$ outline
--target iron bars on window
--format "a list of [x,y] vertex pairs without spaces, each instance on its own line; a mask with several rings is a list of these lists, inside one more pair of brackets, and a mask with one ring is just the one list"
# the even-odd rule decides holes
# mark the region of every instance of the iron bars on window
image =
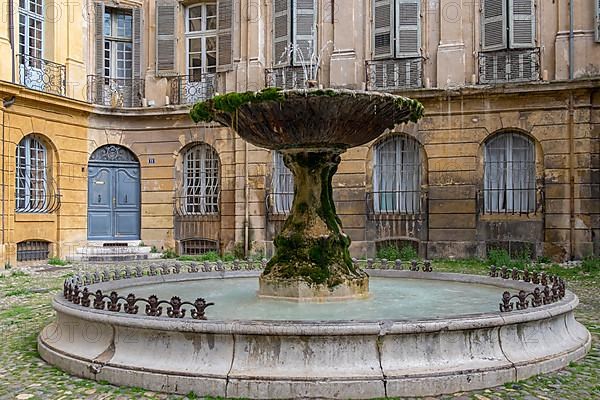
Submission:
[[417,57],[415,58],[409,58],[369,61],[366,62],[367,80],[367,86],[368,90],[393,91],[423,88],[423,58]]
[[540,80],[540,48],[532,49],[513,49],[479,53],[479,84],[489,84],[511,82],[527,82]]

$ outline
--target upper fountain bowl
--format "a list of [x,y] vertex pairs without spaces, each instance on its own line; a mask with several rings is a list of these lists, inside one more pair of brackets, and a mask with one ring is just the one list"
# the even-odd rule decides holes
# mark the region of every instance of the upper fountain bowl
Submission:
[[410,121],[417,122],[423,116],[423,107],[420,102],[407,98],[379,92],[366,92],[337,89],[282,90],[275,88],[269,88],[258,92],[228,93],[194,105],[190,113],[193,121],[215,121],[232,128],[244,139],[257,146],[277,150],[292,148],[356,147],[368,143],[396,125]]

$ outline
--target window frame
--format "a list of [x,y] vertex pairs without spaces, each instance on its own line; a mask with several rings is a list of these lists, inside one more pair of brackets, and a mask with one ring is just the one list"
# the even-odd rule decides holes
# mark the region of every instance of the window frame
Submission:
[[[134,73],[134,67],[133,63],[134,53],[134,21],[132,9],[105,7],[103,17],[103,56],[104,69],[103,78],[108,79],[118,79],[129,80],[133,79]],[[118,19],[119,15],[129,16],[131,36],[118,36]],[[129,58],[119,59],[119,52],[122,52],[118,48],[120,44],[129,45],[129,51],[124,51],[125,54],[129,54]],[[110,27],[111,25],[110,35],[106,35],[106,14],[110,15]],[[120,60],[126,65],[123,69],[118,67]],[[119,76],[119,69],[125,72],[124,76]],[[131,64],[127,69],[127,63]],[[117,34],[112,34],[117,31]],[[108,76],[106,73],[108,69]]]
[[275,151],[273,153],[273,165],[271,183],[271,214],[285,215],[290,213],[292,207],[294,194],[294,178],[292,172],[284,163],[284,156],[281,152]]
[[[186,74],[192,82],[194,78],[193,70],[200,70],[200,81],[216,74],[218,66],[218,31],[217,27],[218,19],[218,2],[203,2],[191,5],[185,8],[184,26],[186,66]],[[201,56],[201,67],[190,67],[190,41],[198,38],[201,42],[201,51],[199,52]],[[189,27],[190,23],[190,10],[196,8],[202,8],[202,16],[200,19],[201,26],[199,31],[190,31]],[[215,29],[206,29],[207,23],[206,10],[209,5],[215,6],[215,15],[210,17],[215,19]],[[214,38],[214,50],[209,52],[206,45],[207,39]],[[208,53],[214,53],[214,66],[208,66]]]
[[[48,213],[49,193],[48,181],[49,177],[48,164],[48,148],[40,138],[35,135],[27,135],[21,139],[16,148],[15,175],[15,212],[20,213]],[[32,158],[32,150],[36,154],[36,158]],[[36,189],[32,188],[35,183]],[[41,188],[37,186],[41,183]]]
[[[183,154],[183,164],[182,189],[183,205],[186,215],[219,215],[220,211],[221,174],[220,173],[221,163],[217,151],[211,146],[205,143],[196,143],[187,148]],[[216,163],[210,168],[213,173],[209,178],[207,173],[207,162]],[[194,180],[198,180],[199,184],[190,185]],[[198,164],[190,169],[190,162]],[[213,185],[208,185],[208,179],[213,180]],[[189,174],[194,171],[198,171],[196,176]],[[198,151],[202,151],[197,158]],[[212,186],[212,193],[208,192]],[[207,155],[211,155],[210,159]]]
[[[517,131],[505,131],[494,135],[485,141],[483,147],[483,196],[482,213],[489,215],[515,214],[524,215],[535,214],[538,210],[537,166],[536,159],[536,148],[534,140],[524,134]],[[514,154],[518,151],[522,151],[526,156],[522,159],[517,159]],[[521,147],[515,143],[515,137],[528,145]],[[492,161],[491,151],[496,151],[496,158],[501,161]],[[500,140],[504,140],[504,146],[493,148]],[[514,168],[514,163],[522,163],[525,167]],[[493,174],[501,178],[492,183]],[[493,164],[503,163],[505,165],[493,168]],[[518,205],[514,206],[516,196]]]
[[[376,45],[376,37],[377,31],[375,17],[375,0],[372,0],[371,14],[371,60],[402,60],[414,58],[421,58],[423,53],[422,48],[422,33],[423,29],[422,6],[422,0],[389,0],[391,12],[390,19],[390,54],[375,55]],[[417,51],[413,53],[407,52],[401,52],[400,48],[399,37],[401,31],[410,31],[409,25],[400,25],[400,14],[401,4],[411,4],[413,3],[417,5],[416,15],[417,19],[416,30],[417,32],[416,37],[417,41],[416,45]]]
[[[373,195],[373,213],[379,215],[417,215],[423,213],[425,207],[422,203],[423,182],[424,176],[422,163],[423,155],[420,143],[413,137],[403,134],[393,134],[380,141],[375,145],[373,155],[372,179]],[[387,146],[395,147],[386,151],[394,156],[394,164],[382,164],[382,153]],[[386,174],[382,169],[386,167],[394,167],[392,183],[385,180]],[[406,181],[404,177],[412,173],[412,178]],[[392,187],[382,186],[384,182]],[[404,156],[408,154],[412,154],[408,159]]]
[[[22,2],[20,0],[18,8],[19,13],[18,34],[19,53],[28,56],[43,59],[44,53],[45,19],[43,14],[44,0],[23,0],[27,4],[25,8],[21,6]],[[40,26],[39,30],[35,28],[39,32],[40,36],[39,41],[40,47],[32,49],[37,54],[32,54],[30,28],[31,30],[31,22],[39,22]],[[39,12],[32,10],[32,2],[35,2],[35,6],[39,8]],[[24,27],[24,33],[21,35],[21,27]]]

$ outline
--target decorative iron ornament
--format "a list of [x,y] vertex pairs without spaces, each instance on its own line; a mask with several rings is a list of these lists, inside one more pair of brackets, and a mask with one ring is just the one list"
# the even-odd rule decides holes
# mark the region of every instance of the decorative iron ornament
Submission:
[[420,88],[423,87],[423,57],[417,57],[415,58],[407,58],[387,60],[366,61],[366,68],[367,90],[388,91],[392,91]]
[[107,78],[95,75],[88,75],[87,83],[88,101],[90,103],[113,108],[119,108],[142,107],[142,100],[145,96],[145,79],[123,78]]
[[541,68],[540,59],[540,48],[532,49],[513,49],[479,53],[479,84],[487,84],[507,82],[523,82],[540,80],[540,72]]
[[140,308],[139,304],[145,305],[145,313],[147,316],[158,317],[163,315],[163,308],[166,307],[166,311],[165,315],[170,318],[184,318],[189,309],[189,314],[192,319],[201,320],[206,320],[205,309],[215,304],[211,302],[207,302],[202,298],[198,298],[193,302],[182,301],[180,297],[175,296],[168,300],[160,300],[157,296],[153,295],[148,298],[137,298],[134,294],[130,294],[125,297],[119,296],[117,292],[113,291],[108,295],[99,290],[94,293],[90,292],[86,286],[82,289],[71,280],[67,279],[64,283],[63,294],[66,299],[74,304],[86,307],[92,307],[97,310],[105,310],[113,312],[124,312],[128,314],[137,314]]
[[522,290],[517,294],[512,295],[507,291],[503,292],[502,301],[499,305],[501,312],[509,312],[515,310],[524,310],[530,307],[537,307],[554,303],[564,298],[566,291],[566,283],[562,278],[552,275],[548,275],[544,272],[540,272],[536,271],[530,272],[525,268],[524,270],[519,270],[515,268],[509,270],[505,265],[499,269],[493,265],[490,268],[489,276],[497,278],[517,280],[543,286],[537,287],[531,292],[526,292]]
[[[386,259],[376,260],[370,258],[366,260],[366,264],[365,269],[397,270],[405,270],[404,265],[402,260],[397,259],[392,262]],[[407,262],[406,269],[411,271],[415,271],[432,272],[433,270],[431,265],[431,261],[427,260],[411,260],[413,261]],[[359,259],[353,258],[353,263],[358,266],[360,266]]]
[[53,94],[63,96],[66,94],[66,67],[67,66],[29,55],[18,54],[19,72],[19,80],[21,85],[31,89]]
[[120,162],[133,162],[138,163],[138,161],[134,154],[128,149],[122,146],[118,145],[111,144],[102,146],[95,150],[90,157],[90,161],[97,161]]
[[193,104],[200,101],[204,101],[214,97],[216,85],[216,75],[213,73],[205,73],[198,77],[187,75],[177,76],[170,80],[170,102],[175,105],[188,104]]

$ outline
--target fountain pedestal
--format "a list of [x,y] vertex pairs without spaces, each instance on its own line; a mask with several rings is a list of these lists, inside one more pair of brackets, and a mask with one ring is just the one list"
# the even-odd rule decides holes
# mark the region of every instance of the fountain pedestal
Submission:
[[353,265],[349,252],[350,238],[343,233],[340,220],[337,216],[332,195],[332,180],[341,159],[339,155],[346,150],[342,147],[320,148],[286,149],[282,151],[285,165],[290,169],[294,177],[294,198],[290,214],[286,220],[281,232],[274,240],[276,251],[259,280],[259,296],[291,299],[303,301],[317,301],[363,297],[368,296],[368,275]]

